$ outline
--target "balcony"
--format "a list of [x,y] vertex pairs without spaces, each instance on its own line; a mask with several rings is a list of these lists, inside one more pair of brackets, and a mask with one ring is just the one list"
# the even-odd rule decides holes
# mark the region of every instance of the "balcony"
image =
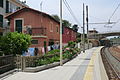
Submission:
[[33,37],[38,36],[36,37],[40,36],[38,37],[42,36],[46,36],[46,28],[31,28],[32,32],[32,35]]

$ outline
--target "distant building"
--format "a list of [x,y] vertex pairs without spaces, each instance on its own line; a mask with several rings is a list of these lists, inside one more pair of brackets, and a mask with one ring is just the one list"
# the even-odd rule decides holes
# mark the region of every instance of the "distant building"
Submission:
[[70,41],[76,41],[77,32],[75,31],[71,28],[67,27],[63,27],[63,36],[62,34],[63,38],[63,44],[66,44]]
[[89,34],[88,38],[91,39],[96,39],[97,37],[97,35],[95,35],[99,32],[95,30],[89,30],[89,32],[88,30]]
[[[15,32],[15,31],[24,33],[29,34],[31,35],[33,40],[32,39],[32,43],[31,47],[43,48],[45,46],[50,46],[56,43],[60,44],[59,43],[60,37],[60,23],[54,19],[54,18],[47,14],[33,9],[26,7],[24,8],[19,10],[5,17],[9,20],[10,20],[10,30],[11,32]],[[71,31],[70,34],[72,33]]]
[[89,30],[89,34],[94,34],[99,32],[95,30]]
[[[25,3],[18,0],[0,0],[0,35],[2,35],[4,31],[8,28],[8,26],[9,23],[7,19],[4,19],[4,18],[7,14],[15,12],[17,10],[22,8],[23,7],[28,7]],[[10,29],[8,29],[8,30],[9,30]]]

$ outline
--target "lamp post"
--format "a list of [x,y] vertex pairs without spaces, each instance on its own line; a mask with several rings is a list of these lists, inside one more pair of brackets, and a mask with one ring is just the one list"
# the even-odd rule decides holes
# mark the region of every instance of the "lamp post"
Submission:
[[63,65],[62,60],[62,0],[60,0],[60,66],[62,66]]

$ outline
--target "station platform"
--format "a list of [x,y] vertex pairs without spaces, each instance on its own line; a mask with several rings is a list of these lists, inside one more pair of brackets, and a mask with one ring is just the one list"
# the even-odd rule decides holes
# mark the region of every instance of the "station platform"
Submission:
[[45,70],[40,72],[32,73],[22,72],[18,72],[8,76],[3,79],[0,80],[108,80],[108,78],[102,62],[100,55],[100,49],[103,47],[95,47],[90,49],[89,49],[84,52],[86,53],[81,52],[77,57],[70,61],[66,63],[62,66],[60,66],[53,68]]

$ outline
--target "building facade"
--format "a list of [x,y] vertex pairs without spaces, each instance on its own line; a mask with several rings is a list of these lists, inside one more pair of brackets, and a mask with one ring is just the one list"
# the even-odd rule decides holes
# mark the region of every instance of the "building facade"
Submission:
[[63,33],[62,38],[63,36],[63,44],[66,44],[70,41],[76,41],[76,38],[77,32],[72,29],[68,27],[63,27]]
[[29,6],[25,5],[25,3],[18,0],[0,0],[0,34],[2,35],[6,28],[8,28],[8,24],[9,24],[8,20],[4,18],[7,14],[15,12],[17,10],[22,8],[23,7],[27,7]]
[[60,37],[60,33],[59,28],[60,30],[60,26],[59,22],[54,19],[54,18],[47,14],[42,12],[40,12],[36,10],[35,10],[27,7],[23,8],[5,17],[10,20],[10,30],[11,32],[15,32],[15,31],[24,33],[29,34],[32,36],[32,45],[29,47],[34,47],[41,48],[45,46],[50,46],[57,43],[59,44]]

